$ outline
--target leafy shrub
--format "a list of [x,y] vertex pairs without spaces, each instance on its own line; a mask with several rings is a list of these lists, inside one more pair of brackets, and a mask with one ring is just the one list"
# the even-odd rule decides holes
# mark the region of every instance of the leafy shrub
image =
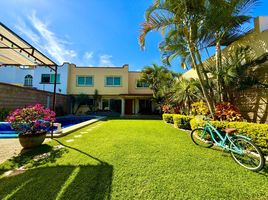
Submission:
[[[210,121],[210,125],[211,124],[215,127],[220,130],[224,128],[235,128],[237,129],[237,133],[240,134],[245,135],[251,138],[262,150],[267,156],[268,154],[268,124],[261,124],[245,122],[238,122],[218,121]],[[205,121],[199,120],[195,118],[190,121],[191,128],[192,130],[198,127],[202,127],[205,125]]]
[[228,102],[222,102],[224,103],[220,103],[215,106],[215,118],[218,120],[237,121],[241,120],[241,114],[238,108],[230,103]]
[[174,114],[173,117],[174,125],[177,129],[178,128],[190,130],[191,128],[190,124],[190,120],[193,119],[193,116],[188,116],[184,115]]
[[3,108],[1,109],[0,110],[0,121],[5,121],[10,111],[9,109]]
[[193,115],[204,115],[208,114],[209,110],[205,102],[201,101],[197,101],[199,102],[195,102],[191,104],[191,108],[192,108],[191,110]]
[[163,113],[171,113],[171,106],[169,105],[163,105],[162,108]]
[[175,123],[173,121],[173,114],[163,114],[162,119],[163,117],[163,120],[167,123],[173,123],[171,124]]

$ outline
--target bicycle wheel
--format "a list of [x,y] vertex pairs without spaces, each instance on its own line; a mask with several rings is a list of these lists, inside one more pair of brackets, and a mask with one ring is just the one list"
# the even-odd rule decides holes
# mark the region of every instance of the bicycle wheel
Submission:
[[207,148],[209,148],[213,146],[213,141],[211,136],[209,132],[204,130],[203,128],[196,128],[198,129],[194,129],[191,133],[191,138],[193,142],[197,145]]
[[259,148],[255,143],[251,141],[244,138],[238,136],[238,137],[232,139],[230,146],[231,149],[241,151],[241,153],[238,153],[231,151],[232,158],[240,165],[250,170],[255,171],[259,171],[263,168],[265,164],[265,160],[263,154]]

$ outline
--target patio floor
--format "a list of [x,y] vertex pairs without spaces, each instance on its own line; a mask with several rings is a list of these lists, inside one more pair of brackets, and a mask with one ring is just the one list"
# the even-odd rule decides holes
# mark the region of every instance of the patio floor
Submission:
[[18,139],[0,139],[0,163],[1,163],[6,160],[14,156],[19,154],[20,153],[22,149]]

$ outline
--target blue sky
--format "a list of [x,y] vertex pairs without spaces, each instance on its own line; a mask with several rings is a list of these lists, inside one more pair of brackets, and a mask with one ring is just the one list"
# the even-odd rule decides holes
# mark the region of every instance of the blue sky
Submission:
[[[62,64],[64,61],[74,63],[80,66],[121,66],[128,63],[132,71],[140,70],[145,66],[154,63],[160,64],[160,54],[158,48],[158,44],[161,40],[161,33],[152,33],[148,35],[145,52],[140,49],[137,39],[139,35],[140,25],[144,19],[144,12],[154,0],[53,0],[11,0],[5,1],[1,0],[1,4],[0,21],[6,25],[59,64]],[[262,4],[252,11],[253,16],[267,15],[268,1],[262,0]],[[182,72],[177,61],[172,67],[173,70]]]

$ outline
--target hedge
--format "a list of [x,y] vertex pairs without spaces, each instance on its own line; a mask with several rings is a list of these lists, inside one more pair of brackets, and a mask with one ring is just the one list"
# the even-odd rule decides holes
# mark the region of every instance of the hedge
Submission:
[[169,123],[173,124],[174,123],[173,120],[173,115],[175,114],[163,114],[162,116],[163,120],[167,123]]
[[[222,129],[228,127],[236,128],[238,133],[240,133],[249,137],[259,146],[266,155],[268,155],[268,124],[261,124],[245,122],[237,122],[219,121],[210,121],[211,124],[218,129]],[[195,118],[190,121],[191,128],[192,130],[198,127],[203,127],[206,121],[200,120],[197,121]]]
[[184,129],[190,130],[191,129],[190,122],[194,117],[193,116],[189,116],[183,115],[175,114],[173,115],[174,127]]

